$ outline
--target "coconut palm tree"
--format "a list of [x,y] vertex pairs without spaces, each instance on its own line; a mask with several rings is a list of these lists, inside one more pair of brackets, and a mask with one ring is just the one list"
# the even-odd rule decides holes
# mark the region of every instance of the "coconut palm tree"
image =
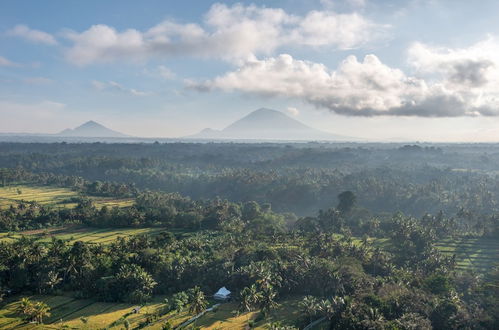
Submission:
[[249,312],[251,311],[252,307],[252,299],[251,292],[250,288],[246,287],[240,292],[240,294],[239,311],[244,313]]
[[249,287],[249,291],[250,301],[251,305],[253,306],[257,305],[260,300],[261,302],[262,297],[262,293],[258,291],[257,285],[253,284]]
[[266,316],[270,311],[278,306],[278,304],[275,300],[277,296],[277,294],[273,289],[271,286],[270,288],[266,290],[261,292],[261,299],[260,304],[262,311]]
[[26,316],[31,315],[34,305],[28,298],[22,298],[16,310],[19,314],[22,314]]
[[331,320],[336,312],[335,306],[334,306],[330,300],[321,300],[318,304],[318,308],[321,314],[327,318],[329,320]]
[[49,271],[47,275],[47,278],[45,282],[45,285],[49,287],[51,291],[54,287],[62,281],[62,278],[60,278],[58,273],[54,271]]
[[43,322],[43,318],[47,317],[51,315],[50,310],[50,308],[46,303],[42,302],[39,302],[35,303],[34,308],[32,315],[32,319],[36,321],[37,323],[42,324]]
[[190,290],[189,299],[189,312],[196,315],[200,313],[206,309],[207,303],[204,293],[202,292],[198,286],[197,286]]
[[16,309],[18,313],[22,314],[30,321],[34,321],[38,323],[43,323],[43,318],[50,316],[50,307],[46,303],[42,302],[38,302],[34,303],[27,298],[22,298],[19,305]]
[[310,322],[312,322],[314,318],[317,314],[319,310],[319,305],[318,301],[315,297],[311,296],[306,296],[299,304],[299,306],[302,312],[306,315],[307,315],[309,323]]

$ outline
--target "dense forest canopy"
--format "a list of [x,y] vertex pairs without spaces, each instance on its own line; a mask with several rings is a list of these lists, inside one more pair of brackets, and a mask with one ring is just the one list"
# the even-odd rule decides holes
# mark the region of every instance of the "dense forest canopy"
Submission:
[[319,209],[328,208],[342,191],[351,190],[358,196],[358,204],[373,211],[393,213],[399,211],[415,216],[442,211],[456,214],[461,208],[487,214],[498,211],[499,191],[496,165],[499,161],[499,154],[493,144],[437,145],[353,144],[309,143],[284,144],[270,143],[254,144],[220,143],[106,144],[102,143],[82,144],[55,143],[49,144],[30,144],[0,143],[0,167],[20,167],[35,173],[50,173],[81,177],[93,181],[104,181],[135,184],[138,188],[180,193],[195,199],[210,199],[218,197],[239,202],[253,200],[262,203],[271,203],[274,210],[312,216]]
[[[494,169],[498,156],[492,145],[383,145],[287,144],[65,144],[9,144],[0,144],[0,185],[10,191],[17,188],[20,197],[8,207],[0,208],[0,232],[9,233],[54,228],[157,228],[156,235],[142,234],[119,238],[104,244],[54,237],[41,241],[28,235],[14,240],[0,241],[0,291],[17,294],[70,294],[76,297],[108,302],[143,304],[158,295],[166,295],[164,310],[140,326],[156,323],[166,315],[182,313],[198,314],[207,307],[206,296],[224,285],[231,288],[240,314],[259,310],[259,318],[265,320],[272,311],[292,297],[300,297],[299,316],[289,327],[273,325],[274,329],[300,328],[316,320],[322,320],[332,329],[493,329],[498,327],[497,293],[498,269],[491,261],[482,268],[465,268],[456,256],[438,248],[444,242],[466,239],[481,240],[493,248],[499,237],[499,182]],[[46,204],[22,199],[20,184],[46,187],[64,187],[78,194],[61,204]],[[22,300],[18,311],[28,320],[41,323],[50,311],[48,305]],[[133,199],[133,204],[121,207],[96,206],[94,196]]]

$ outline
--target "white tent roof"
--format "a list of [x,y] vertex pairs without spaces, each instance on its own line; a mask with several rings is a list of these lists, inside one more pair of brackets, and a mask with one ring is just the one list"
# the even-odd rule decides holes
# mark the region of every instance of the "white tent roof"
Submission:
[[227,296],[231,294],[231,292],[227,289],[224,287],[220,288],[215,294],[215,296]]

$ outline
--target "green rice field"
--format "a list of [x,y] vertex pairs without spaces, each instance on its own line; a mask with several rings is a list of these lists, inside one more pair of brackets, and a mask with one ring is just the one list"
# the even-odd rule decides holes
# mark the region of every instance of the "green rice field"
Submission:
[[[151,302],[141,306],[139,313],[132,313],[132,310],[140,305],[135,305],[123,303],[112,303],[98,302],[92,299],[78,299],[68,296],[29,296],[28,298],[33,301],[42,301],[48,304],[51,308],[51,315],[44,319],[44,325],[38,325],[26,323],[16,311],[19,302],[22,297],[18,296],[8,299],[5,306],[0,310],[0,329],[75,329],[124,329],[125,320],[127,320],[132,328],[157,329],[161,329],[162,324],[167,321],[175,327],[191,317],[185,311],[178,314],[163,314],[165,296],[157,296]],[[152,313],[157,313],[160,317],[146,326],[144,322]]]
[[0,241],[14,241],[24,237],[34,238],[41,242],[50,242],[53,236],[69,243],[73,243],[77,241],[82,241],[88,243],[95,243],[108,244],[120,237],[128,237],[141,234],[156,235],[165,230],[164,228],[111,228],[97,228],[78,226],[69,226],[65,227],[53,228],[48,229],[32,230],[22,232],[8,233],[0,233]]
[[[193,317],[185,310],[179,313],[165,313],[164,296],[155,296],[151,302],[142,306],[138,314],[132,313],[133,308],[140,306],[124,303],[112,303],[98,302],[92,299],[78,299],[68,296],[28,296],[31,301],[43,301],[51,307],[51,315],[44,319],[44,325],[37,325],[26,323],[16,311],[22,296],[8,298],[5,306],[0,311],[0,329],[103,329],[124,329],[124,323],[126,319],[132,328],[139,328],[153,330],[159,330],[168,321],[173,328]],[[221,304],[215,311],[209,312],[186,328],[190,329],[196,327],[203,329],[245,329],[249,320],[255,319],[260,312],[253,312],[241,314],[237,313],[237,303]],[[268,318],[255,323],[255,329],[268,329],[269,323],[278,321],[285,325],[291,325],[295,319],[299,317],[299,310],[298,303],[304,297],[296,296],[280,302],[279,306],[271,312]],[[146,325],[145,320],[152,314],[158,315],[154,320]],[[216,302],[210,301],[210,306]]]
[[485,271],[495,266],[499,265],[499,241],[491,238],[458,238],[442,240],[435,245],[440,251],[449,256],[456,255],[457,268],[463,270],[468,270]]
[[[66,207],[70,208],[77,205],[69,200],[72,198],[81,196],[78,192],[65,188],[49,186],[17,185],[11,185],[13,186],[0,187],[0,208],[5,208],[16,204],[21,201],[29,202],[34,201],[43,205],[48,205],[56,207]],[[86,196],[94,201],[95,206],[99,208],[105,205],[111,207],[117,206],[122,207],[130,206],[134,203],[133,199],[119,199],[107,197],[96,197]]]

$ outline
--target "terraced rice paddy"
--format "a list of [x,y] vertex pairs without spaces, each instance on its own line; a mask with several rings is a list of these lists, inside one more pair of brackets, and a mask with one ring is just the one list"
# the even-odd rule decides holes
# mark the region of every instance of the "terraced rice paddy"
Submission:
[[[80,194],[67,188],[64,188],[49,186],[15,185],[12,186],[0,187],[0,208],[5,208],[22,201],[29,202],[34,201],[43,205],[50,205],[56,207],[62,207],[71,208],[76,206],[76,203],[72,202],[71,198],[79,197]],[[87,196],[94,201],[94,205],[99,208],[105,205],[109,207],[117,206],[120,207],[124,207],[133,205],[133,199],[119,199],[107,197],[93,197]]]
[[123,329],[125,320],[128,321],[132,328],[137,328],[145,321],[148,316],[154,313],[159,313],[161,317],[149,325],[142,327],[146,329],[161,329],[162,324],[168,320],[173,326],[177,326],[189,318],[190,316],[185,312],[174,315],[170,314],[161,315],[164,308],[163,303],[165,296],[158,296],[154,298],[152,302],[141,307],[140,312],[136,314],[131,311],[139,305],[120,303],[111,303],[97,302],[91,299],[77,299],[66,296],[31,296],[29,300],[36,301],[42,301],[48,304],[51,308],[51,316],[44,320],[45,325],[37,325],[26,323],[16,311],[18,305],[21,297],[11,298],[7,303],[0,311],[0,329],[8,329],[12,328],[21,329],[59,329],[63,328],[78,329]]
[[457,268],[463,270],[475,270],[481,272],[485,271],[491,268],[491,267],[499,265],[499,241],[489,238],[459,238],[455,239],[449,239],[443,240],[437,243],[436,246],[440,251],[449,256],[456,255]]
[[69,243],[73,243],[77,241],[82,241],[88,243],[95,243],[108,244],[120,237],[128,237],[141,234],[156,235],[165,230],[164,228],[114,228],[110,229],[102,228],[96,228],[76,226],[71,226],[67,227],[63,227],[28,231],[12,233],[0,233],[0,241],[12,241],[17,240],[24,236],[27,237],[34,238],[41,242],[50,242],[53,236]]
[[[51,315],[44,320],[45,325],[37,325],[26,323],[16,311],[19,302],[23,296],[17,296],[7,299],[6,304],[0,311],[0,329],[59,329],[63,328],[78,329],[123,329],[126,319],[132,328],[141,328],[151,330],[160,330],[165,323],[169,322],[171,326],[175,327],[193,317],[185,310],[179,313],[165,313],[164,296],[155,296],[151,302],[141,306],[139,313],[132,313],[133,309],[139,305],[120,303],[112,303],[98,302],[92,299],[78,299],[68,296],[28,296],[31,301],[43,301],[51,307]],[[237,303],[227,303],[220,306],[214,312],[209,312],[195,322],[194,326],[203,329],[245,329],[248,320],[255,319],[259,312],[253,312],[241,315],[237,313]],[[303,297],[296,296],[281,301],[279,307],[271,312],[268,319],[260,321],[255,324],[255,329],[268,329],[268,324],[276,321],[290,325],[298,317],[299,311],[298,303]],[[155,320],[145,325],[146,318],[154,314],[158,316]],[[215,304],[211,300],[210,305]]]
[[[195,326],[199,327],[202,329],[242,329],[240,330],[246,329],[249,320],[254,320],[260,312],[252,312],[241,314],[237,313],[238,304],[234,302],[220,305],[216,310],[207,313],[202,317],[196,321]],[[269,329],[269,324],[275,322],[280,322],[282,326],[292,326],[296,320],[300,318],[300,311],[299,302],[304,298],[301,296],[292,296],[281,302],[278,307],[270,312],[269,317],[254,324],[254,329]]]

